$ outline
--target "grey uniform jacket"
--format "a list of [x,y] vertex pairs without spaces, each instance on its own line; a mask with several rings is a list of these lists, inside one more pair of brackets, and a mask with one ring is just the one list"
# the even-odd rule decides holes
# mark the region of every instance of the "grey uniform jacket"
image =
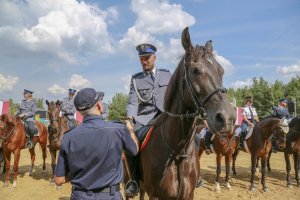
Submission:
[[74,103],[74,98],[64,97],[66,98],[63,98],[61,108],[62,110],[62,114],[67,116],[70,119],[74,119],[74,115],[76,111],[76,109]]
[[34,121],[35,117],[35,114],[37,110],[37,101],[33,99],[32,99],[28,101],[26,101],[25,99],[21,101],[21,103],[19,111],[18,110],[17,115],[21,114],[22,113],[26,115],[24,119],[26,120],[24,121]]
[[288,111],[288,109],[280,106],[274,106],[273,109],[273,113],[271,114],[280,118],[284,118],[283,117],[287,119],[289,119],[291,117]]
[[156,69],[154,83],[150,74],[143,72],[138,73],[132,76],[131,80],[129,96],[129,102],[126,109],[127,111],[127,116],[132,116],[138,122],[146,126],[152,118],[153,119],[156,114],[159,110],[163,112],[164,110],[164,97],[166,90],[168,84],[171,77],[170,71],[165,69]]

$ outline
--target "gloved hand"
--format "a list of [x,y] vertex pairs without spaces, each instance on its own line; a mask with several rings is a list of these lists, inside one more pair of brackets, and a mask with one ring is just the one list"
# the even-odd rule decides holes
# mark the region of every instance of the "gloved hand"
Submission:
[[20,118],[23,118],[27,115],[23,113],[22,113],[18,115]]

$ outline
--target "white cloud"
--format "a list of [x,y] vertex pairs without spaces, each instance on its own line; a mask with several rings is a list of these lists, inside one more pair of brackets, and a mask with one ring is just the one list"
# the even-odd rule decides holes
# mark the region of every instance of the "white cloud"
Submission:
[[195,18],[183,10],[182,6],[179,4],[172,4],[167,0],[131,0],[131,8],[133,12],[137,15],[137,18],[134,25],[128,29],[127,33],[124,36],[120,41],[121,50],[127,50],[141,43],[151,43],[155,45],[160,49],[164,49],[164,45],[156,36],[160,35],[174,33],[181,31],[186,27],[195,24],[196,21]]
[[297,64],[295,64],[288,66],[278,66],[277,68],[277,72],[286,76],[292,75],[291,76],[299,75],[300,73],[300,61],[298,61]]
[[14,86],[18,83],[19,79],[19,77],[7,76],[6,76],[2,74],[0,74],[0,92],[4,91],[8,91],[13,89]]
[[123,82],[125,93],[128,94],[130,90],[130,83],[132,75],[129,74],[121,78],[122,83]]
[[230,60],[229,60],[222,56],[218,55],[217,51],[214,50],[213,52],[214,56],[218,62],[223,68],[225,72],[226,75],[228,75],[232,73],[234,67]]
[[[69,0],[41,0],[13,1],[5,0],[0,2],[0,23],[4,24],[0,29],[0,38],[1,42],[0,51],[14,59],[16,54],[20,55],[18,58],[26,59],[28,57],[34,57],[38,59],[40,57],[48,58],[49,65],[54,62],[58,63],[63,61],[69,64],[73,64],[78,62],[78,57],[96,55],[111,54],[114,50],[107,29],[107,24],[106,20],[110,20],[110,24],[119,17],[116,9],[111,7],[106,10],[101,10],[94,6],[87,4],[83,1]],[[2,12],[3,9],[7,12]]]
[[68,93],[67,92],[67,90],[59,85],[57,84],[53,84],[49,89],[48,87],[48,91],[52,94],[56,96],[59,95]]
[[68,84],[70,88],[81,89],[86,87],[90,87],[91,86],[91,82],[89,80],[78,74],[73,74],[71,77],[71,78]]
[[238,80],[236,81],[231,84],[234,89],[241,88],[248,86],[251,86],[253,83],[252,79],[248,79],[246,80],[242,80],[244,81]]

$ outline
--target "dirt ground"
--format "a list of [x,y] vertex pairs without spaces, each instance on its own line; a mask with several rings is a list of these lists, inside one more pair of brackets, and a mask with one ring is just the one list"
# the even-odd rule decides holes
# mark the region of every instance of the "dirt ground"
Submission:
[[[255,181],[257,187],[254,192],[249,192],[250,166],[250,155],[242,152],[237,159],[237,171],[238,175],[235,176],[231,175],[231,182],[232,190],[230,191],[224,187],[224,182],[225,170],[222,166],[221,181],[221,192],[217,193],[215,190],[215,155],[203,155],[201,161],[202,169],[201,173],[206,182],[204,186],[195,190],[195,199],[211,199],[262,199],[279,200],[283,199],[292,200],[300,200],[300,189],[295,185],[294,174],[294,170],[292,173],[293,186],[290,190],[286,186],[285,176],[286,178],[284,158],[282,153],[273,154],[271,161],[272,172],[267,177],[266,181],[269,191],[264,193],[260,184],[260,174],[257,174]],[[28,172],[30,167],[30,156],[28,150],[22,150],[18,177],[17,188],[11,189],[10,187],[6,188],[0,187],[0,199],[3,200],[42,200],[56,200],[68,200],[70,196],[71,186],[70,184],[64,184],[61,190],[57,190],[55,186],[49,184],[49,179],[51,175],[50,156],[48,152],[47,162],[47,169],[46,173],[42,173],[42,162],[41,151],[39,147],[36,147],[37,154],[35,166],[32,177],[30,177]],[[0,176],[2,183],[4,180],[4,173]]]

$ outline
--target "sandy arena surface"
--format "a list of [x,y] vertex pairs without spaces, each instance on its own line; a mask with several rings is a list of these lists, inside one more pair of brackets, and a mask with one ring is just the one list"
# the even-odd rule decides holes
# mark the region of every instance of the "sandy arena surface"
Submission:
[[[204,186],[195,190],[195,199],[245,199],[261,199],[280,200],[284,199],[289,200],[300,200],[300,189],[295,184],[294,175],[294,171],[292,168],[292,180],[293,186],[290,190],[286,186],[286,180],[285,165],[283,153],[272,154],[271,164],[272,172],[267,175],[266,181],[268,189],[268,192],[263,192],[260,182],[260,174],[257,174],[255,180],[256,188],[255,192],[249,192],[250,168],[250,155],[245,153],[241,152],[237,160],[237,176],[231,175],[231,182],[232,190],[227,190],[224,186],[225,167],[222,167],[221,180],[221,192],[217,193],[215,190],[215,155],[203,155],[201,162],[202,168],[201,173],[206,182]],[[0,187],[0,199],[3,200],[49,200],[55,199],[62,200],[68,200],[70,196],[71,186],[69,183],[64,185],[61,190],[57,190],[54,185],[50,185],[48,180],[51,176],[50,156],[49,152],[46,160],[47,166],[46,174],[42,172],[42,162],[41,151],[39,147],[36,147],[37,155],[33,175],[31,178],[28,173],[30,166],[30,156],[28,150],[22,150],[18,177],[17,188],[11,189],[11,187],[5,188]],[[1,174],[1,180],[3,185],[4,178],[4,174]],[[11,174],[11,183],[13,178]],[[225,165],[223,161],[222,165]]]

